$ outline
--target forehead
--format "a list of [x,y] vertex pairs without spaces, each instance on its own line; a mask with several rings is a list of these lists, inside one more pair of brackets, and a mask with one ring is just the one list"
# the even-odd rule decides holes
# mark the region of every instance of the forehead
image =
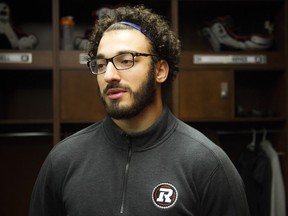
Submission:
[[149,52],[150,44],[150,42],[148,38],[143,34],[137,30],[131,29],[124,29],[126,30],[120,29],[122,30],[116,30],[108,31],[103,34],[103,36],[100,41],[98,48],[97,55],[102,55],[108,58],[119,53],[120,52],[126,51],[143,52]]

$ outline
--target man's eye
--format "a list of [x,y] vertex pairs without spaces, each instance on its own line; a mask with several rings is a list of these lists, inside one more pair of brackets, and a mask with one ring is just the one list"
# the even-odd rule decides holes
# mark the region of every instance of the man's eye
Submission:
[[104,68],[106,65],[107,64],[97,64],[97,68],[100,69]]
[[125,59],[121,61],[121,64],[129,64],[129,65],[133,63],[133,61],[129,59]]

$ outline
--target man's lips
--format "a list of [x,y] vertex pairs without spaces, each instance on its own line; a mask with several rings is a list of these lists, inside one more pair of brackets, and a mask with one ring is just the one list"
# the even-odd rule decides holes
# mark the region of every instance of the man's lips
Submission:
[[107,90],[106,94],[108,98],[113,99],[118,99],[123,96],[126,91],[125,89],[121,88],[111,88]]

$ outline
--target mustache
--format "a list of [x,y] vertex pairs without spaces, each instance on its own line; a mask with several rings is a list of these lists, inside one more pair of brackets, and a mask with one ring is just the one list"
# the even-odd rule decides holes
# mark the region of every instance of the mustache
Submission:
[[107,85],[103,91],[104,94],[106,94],[109,89],[118,88],[124,89],[125,91],[129,91],[130,93],[131,90],[128,86],[119,84],[107,84]]

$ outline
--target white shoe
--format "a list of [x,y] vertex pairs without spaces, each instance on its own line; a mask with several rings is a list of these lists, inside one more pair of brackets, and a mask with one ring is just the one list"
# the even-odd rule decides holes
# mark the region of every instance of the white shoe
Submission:
[[238,35],[232,31],[226,23],[225,24],[226,19],[224,18],[219,18],[214,21],[213,21],[211,25],[202,29],[202,31],[203,35],[207,38],[211,45],[214,51],[218,51],[222,50],[223,46],[230,48],[244,50],[263,50],[267,49],[271,47],[273,43],[273,39],[272,34],[265,36],[260,35],[256,34],[248,35]]

